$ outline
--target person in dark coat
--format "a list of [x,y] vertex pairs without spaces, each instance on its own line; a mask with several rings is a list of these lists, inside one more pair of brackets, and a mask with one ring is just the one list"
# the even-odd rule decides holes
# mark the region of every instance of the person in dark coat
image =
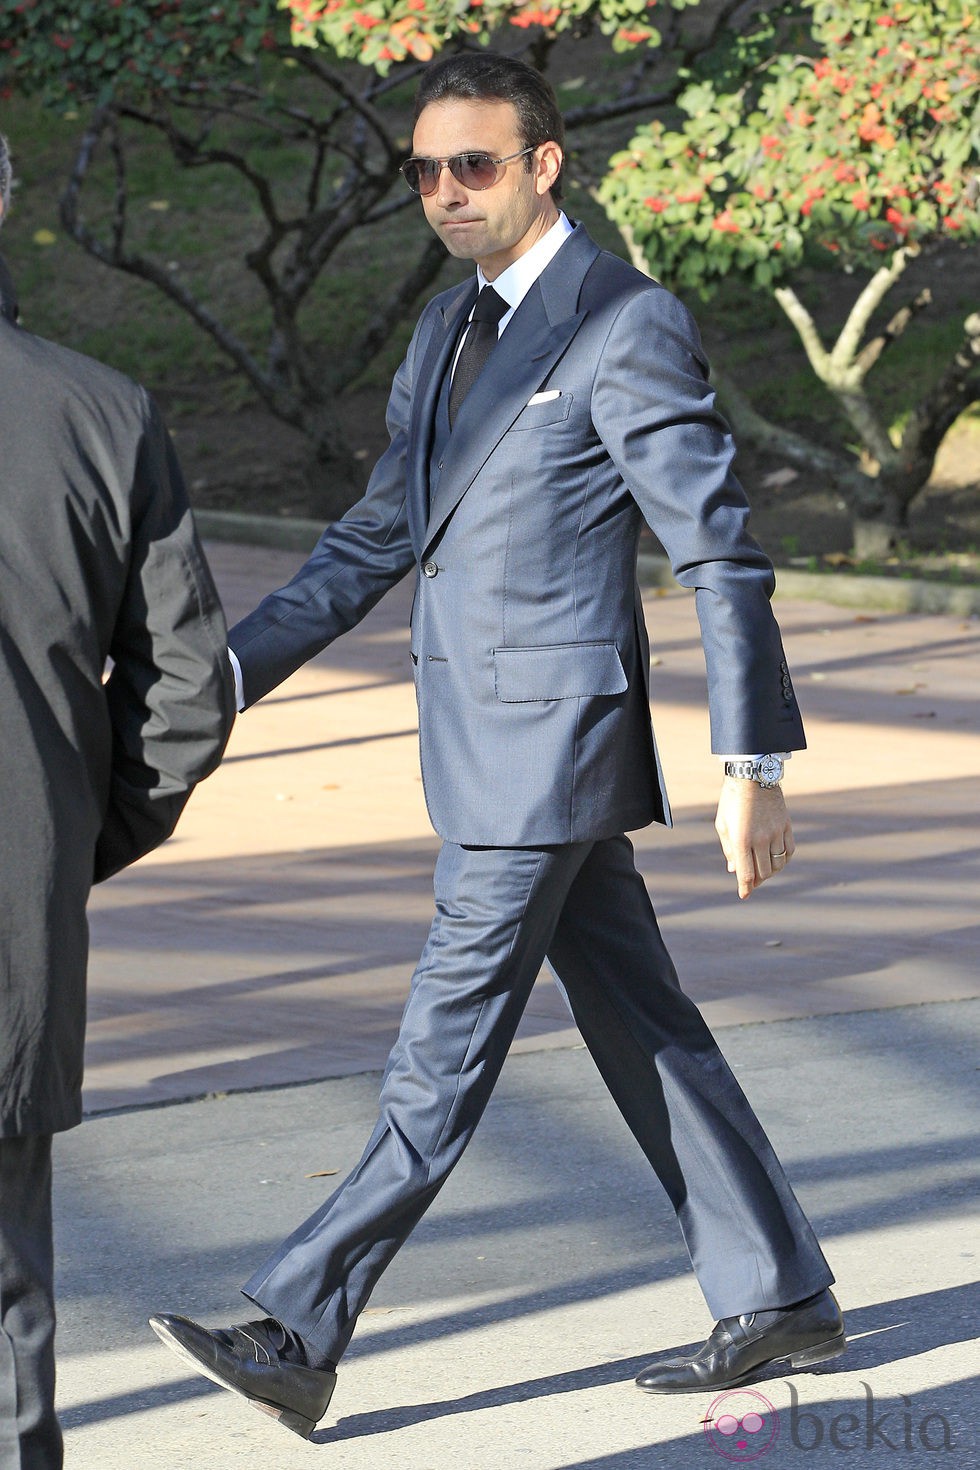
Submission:
[[[191,790],[219,761],[234,717],[234,692],[221,607],[194,528],[176,456],[158,410],[142,388],[100,364],[34,336],[20,325],[9,272],[0,264],[0,1042],[0,1470],[57,1470],[63,1463],[62,1438],[54,1407],[54,1325],[51,1166],[52,1135],[80,1123],[88,941],[85,904],[92,887],[161,843],[172,831]],[[10,152],[0,136],[0,222],[10,208]]]

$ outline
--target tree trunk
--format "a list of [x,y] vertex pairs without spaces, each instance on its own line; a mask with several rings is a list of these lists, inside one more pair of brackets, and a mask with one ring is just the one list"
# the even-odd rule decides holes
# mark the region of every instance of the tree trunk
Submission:
[[310,413],[304,428],[310,442],[311,452],[304,471],[311,516],[325,521],[339,519],[362,495],[366,479],[364,466],[357,460],[342,426],[337,403],[322,404]]
[[869,488],[873,487],[873,494],[852,502],[852,528],[853,542],[852,553],[857,560],[878,559],[892,555],[907,530],[909,503],[879,480],[868,477]]
[[879,560],[894,553],[901,534],[900,528],[889,524],[881,519],[866,520],[856,515],[852,522],[852,555],[856,561]]

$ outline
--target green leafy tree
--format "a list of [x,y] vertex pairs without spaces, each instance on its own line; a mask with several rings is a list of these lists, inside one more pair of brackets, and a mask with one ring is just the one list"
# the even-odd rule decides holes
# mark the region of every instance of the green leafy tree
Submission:
[[[735,384],[719,374],[724,401],[740,433],[804,467],[820,467],[851,507],[857,551],[879,552],[901,535],[912,503],[930,477],[940,443],[959,414],[980,397],[980,311],[967,317],[959,346],[903,421],[890,426],[867,390],[870,371],[931,299],[924,290],[879,327],[872,320],[915,256],[943,241],[975,242],[980,234],[977,206],[980,139],[977,4],[967,0],[804,0],[798,11],[811,24],[795,46],[762,52],[743,76],[693,80],[680,96],[677,122],[655,119],[640,129],[628,148],[614,157],[599,196],[624,233],[636,261],[670,284],[708,294],[730,273],[775,298],[798,333],[813,370],[839,403],[857,446],[819,444],[764,419]],[[792,282],[801,265],[819,259],[867,279],[836,340],[829,349]]]
[[[10,0],[0,10],[0,94],[35,94],[50,108],[79,114],[81,138],[62,202],[62,220],[72,239],[103,264],[149,283],[209,335],[272,413],[309,436],[318,512],[339,514],[356,495],[361,473],[346,436],[342,400],[440,273],[446,255],[435,236],[401,232],[386,291],[361,309],[362,326],[350,332],[341,351],[325,349],[309,319],[324,273],[362,232],[382,230],[414,200],[397,173],[410,143],[407,110],[411,81],[440,48],[484,45],[500,28],[542,68],[562,35],[608,34],[610,46],[635,49],[635,61],[590,86],[591,100],[567,114],[572,135],[583,136],[594,123],[646,112],[675,96],[680,84],[674,65],[654,66],[662,55],[684,64],[728,22],[743,0],[709,0],[710,17],[690,42],[680,30],[686,0],[574,0],[559,7],[495,0],[332,0],[324,4],[251,0],[236,5],[197,0]],[[155,139],[181,169],[230,174],[245,202],[241,244],[227,271],[242,277],[222,315],[172,242],[160,215],[153,233],[139,226],[148,205],[133,178],[130,138]],[[264,326],[234,315],[235,303],[252,298],[257,284]]]

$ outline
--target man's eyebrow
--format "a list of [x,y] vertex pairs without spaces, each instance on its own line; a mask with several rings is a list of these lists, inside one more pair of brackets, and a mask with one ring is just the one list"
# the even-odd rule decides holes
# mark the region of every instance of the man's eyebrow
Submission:
[[471,153],[481,153],[496,157],[496,151],[485,144],[456,148],[448,155],[437,155],[429,153],[413,152],[412,157],[432,159],[437,158],[455,157]]

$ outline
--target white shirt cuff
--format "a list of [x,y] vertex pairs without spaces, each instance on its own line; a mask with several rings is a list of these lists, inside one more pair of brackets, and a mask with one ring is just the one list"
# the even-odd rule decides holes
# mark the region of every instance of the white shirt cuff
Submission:
[[229,647],[228,656],[233,670],[235,685],[236,707],[240,713],[245,706],[241,665],[235,653]]

